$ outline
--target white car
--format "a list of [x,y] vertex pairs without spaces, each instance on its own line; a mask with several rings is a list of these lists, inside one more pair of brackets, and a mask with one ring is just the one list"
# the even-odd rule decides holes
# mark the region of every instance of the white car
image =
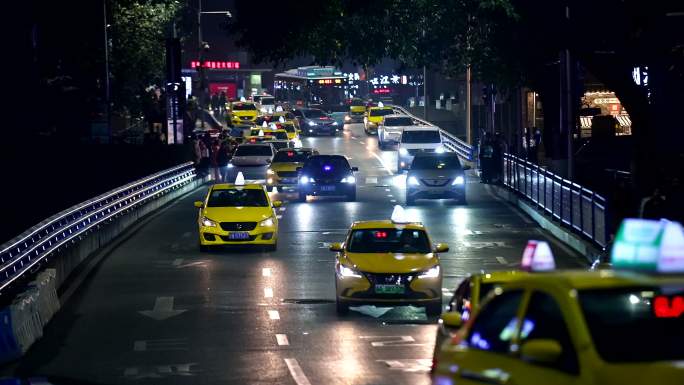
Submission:
[[276,152],[273,146],[269,143],[249,143],[245,144],[242,144],[238,146],[231,160],[231,164],[234,166],[264,166],[270,164],[275,153]]
[[441,133],[439,128],[432,126],[414,126],[412,127],[406,127],[402,129],[400,140],[398,146],[397,171],[401,171],[409,169],[415,155],[421,152],[432,152],[441,153],[446,151],[442,143]]
[[402,130],[406,127],[411,127],[415,125],[414,121],[410,116],[402,114],[392,114],[384,117],[378,128],[378,144],[380,149],[383,150],[394,144],[398,144],[400,140]]
[[259,95],[255,97],[255,101],[260,111],[265,114],[271,114],[275,111],[276,107],[275,102],[275,97],[268,95]]

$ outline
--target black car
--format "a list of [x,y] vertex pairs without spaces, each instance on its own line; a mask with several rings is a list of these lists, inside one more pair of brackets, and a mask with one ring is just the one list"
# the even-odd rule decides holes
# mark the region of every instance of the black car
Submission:
[[347,201],[355,201],[356,197],[356,179],[353,174],[359,168],[350,166],[346,158],[340,155],[316,155],[307,159],[302,168],[298,169],[298,189],[299,193],[298,200],[303,203],[308,195],[321,196],[345,196]]
[[302,136],[312,136],[325,135],[334,136],[342,131],[343,127],[336,122],[326,113],[322,109],[307,108],[294,110],[293,113],[299,122]]

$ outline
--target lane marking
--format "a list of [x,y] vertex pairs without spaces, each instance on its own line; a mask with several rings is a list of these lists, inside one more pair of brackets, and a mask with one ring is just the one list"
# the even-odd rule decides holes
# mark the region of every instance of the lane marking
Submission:
[[174,262],[173,260],[172,264],[174,267],[178,267],[182,264],[183,260],[182,258],[176,258],[178,259],[174,259]]
[[505,258],[501,256],[497,256],[496,259],[499,263],[503,265],[507,265],[508,263]]
[[285,346],[289,345],[289,341],[287,335],[285,334],[276,334],[276,336],[277,342],[279,346]]
[[392,190],[388,188],[385,189],[386,192],[390,192]]
[[150,351],[161,351],[184,350],[188,350],[187,343],[188,340],[185,338],[173,338],[171,339],[165,339],[143,340],[134,341],[133,350],[137,352]]
[[264,297],[267,298],[272,298],[273,296],[273,289],[270,287],[265,287],[264,290]]
[[268,314],[270,319],[273,320],[278,320],[280,319],[279,312],[276,310],[268,310]]
[[381,362],[385,363],[390,370],[397,370],[405,372],[430,372],[432,364],[432,359],[398,359],[396,360],[376,360],[376,362]]
[[390,197],[393,197],[393,194],[389,194],[386,196]]
[[378,160],[388,174],[389,175],[393,175],[393,173],[390,168],[386,165],[385,161],[376,153],[371,151],[370,153]]
[[364,141],[360,141],[361,144],[365,144],[365,142]]
[[390,202],[395,203],[398,201],[394,199],[391,199]]
[[285,358],[284,360],[292,377],[297,385],[311,385],[308,379],[304,373],[297,360],[293,358]]
[[371,344],[372,347],[385,347],[408,346],[423,346],[428,345],[423,343],[416,343],[415,339],[411,336],[385,335],[387,336],[359,336],[360,339],[369,340],[382,340],[380,341],[372,341]]
[[275,216],[278,218],[276,219],[281,219],[283,216],[279,214]]
[[377,184],[378,180],[378,178],[376,177],[366,177],[366,184]]
[[266,277],[271,276],[271,269],[269,268],[263,268],[262,271],[262,276]]

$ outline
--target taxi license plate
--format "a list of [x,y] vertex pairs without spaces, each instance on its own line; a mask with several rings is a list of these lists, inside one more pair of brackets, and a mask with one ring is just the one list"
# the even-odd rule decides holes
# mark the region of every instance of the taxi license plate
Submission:
[[250,236],[248,232],[231,232],[230,234],[229,232],[228,238],[232,240],[244,240],[249,239]]
[[333,185],[324,185],[320,187],[321,191],[326,192],[336,191],[335,190],[335,186]]
[[375,292],[379,294],[404,294],[405,290],[404,286],[400,285],[385,285],[379,284],[381,285],[375,285]]

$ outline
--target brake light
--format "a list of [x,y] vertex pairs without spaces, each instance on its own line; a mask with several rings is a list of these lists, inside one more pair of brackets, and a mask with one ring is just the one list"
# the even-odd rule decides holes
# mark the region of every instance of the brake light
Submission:
[[290,151],[291,152],[287,152],[287,156],[290,157],[294,157],[295,153]]
[[660,296],[656,296],[653,301],[653,307],[654,313],[657,318],[673,318],[680,317],[684,312],[684,296],[674,296],[671,298],[662,295]]
[[387,238],[388,235],[387,232],[383,231],[377,231],[373,233],[375,238],[383,239]]

